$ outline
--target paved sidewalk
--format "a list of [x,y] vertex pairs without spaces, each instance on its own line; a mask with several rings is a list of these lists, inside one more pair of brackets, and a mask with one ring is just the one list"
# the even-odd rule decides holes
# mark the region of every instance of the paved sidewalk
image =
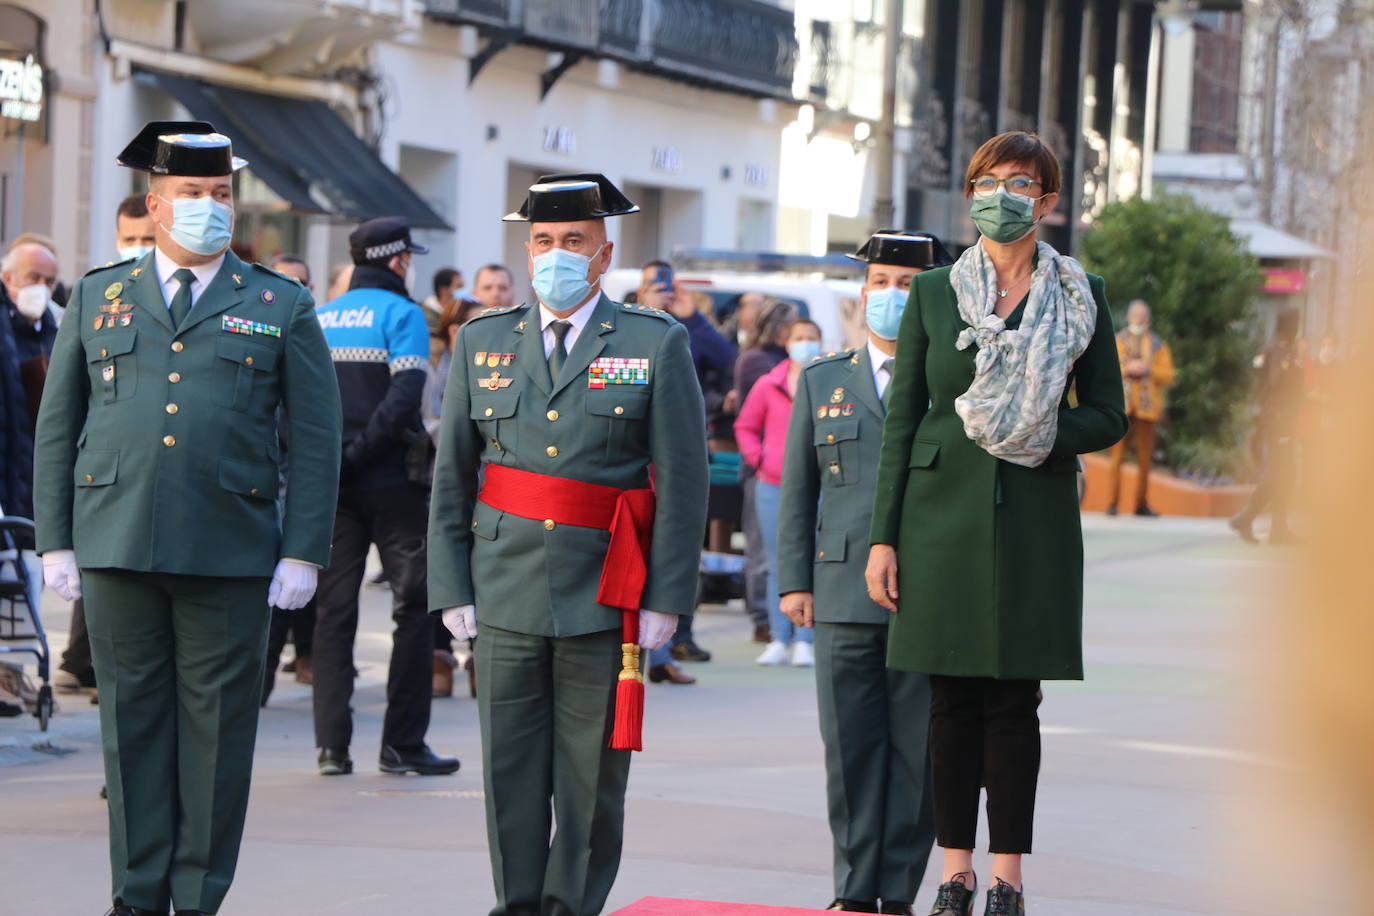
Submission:
[[[1249,801],[1238,788],[1258,771],[1277,765],[1255,750],[1244,666],[1261,616],[1254,606],[1276,579],[1282,552],[1239,544],[1219,521],[1087,517],[1087,682],[1047,684],[1036,853],[1026,864],[1030,911],[1048,916],[1164,916],[1183,913],[1272,914],[1302,911],[1295,901],[1248,902],[1218,884],[1235,865],[1227,856],[1231,825]],[[757,668],[749,624],[738,609],[706,608],[698,619],[697,638],[716,658],[690,669],[701,681],[693,687],[650,686],[645,751],[633,762],[625,858],[608,912],[647,896],[724,900],[797,907],[822,907],[832,898],[821,751],[810,670]],[[465,761],[457,776],[388,778],[371,766],[383,708],[389,625],[387,592],[365,588],[353,777],[326,779],[315,776],[309,692],[283,675],[261,722],[253,798],[239,871],[225,915],[425,913],[480,916],[491,906],[475,703],[464,695],[436,702],[430,744]],[[96,712],[83,698],[61,697],[62,709],[45,737],[30,718],[0,720],[0,912],[96,916],[108,902],[108,879]],[[57,650],[65,644],[65,612],[55,600],[45,615]],[[932,867],[915,909],[927,909],[938,873]],[[986,885],[988,859],[978,856],[978,872]],[[69,753],[33,748],[45,742]]]

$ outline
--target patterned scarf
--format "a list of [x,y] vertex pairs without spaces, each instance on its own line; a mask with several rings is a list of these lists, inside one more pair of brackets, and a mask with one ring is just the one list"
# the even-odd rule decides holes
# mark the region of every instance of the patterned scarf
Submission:
[[1058,409],[1072,366],[1088,345],[1095,328],[1096,306],[1083,268],[1074,258],[1060,255],[1049,243],[1037,242],[1038,261],[1032,273],[1030,291],[1019,327],[1010,331],[994,312],[998,298],[995,266],[980,242],[965,250],[949,273],[961,318],[968,325],[955,342],[960,351],[976,343],[975,378],[969,389],[954,402],[969,439],[997,458],[1028,467],[1039,466],[1050,453],[1057,434]]

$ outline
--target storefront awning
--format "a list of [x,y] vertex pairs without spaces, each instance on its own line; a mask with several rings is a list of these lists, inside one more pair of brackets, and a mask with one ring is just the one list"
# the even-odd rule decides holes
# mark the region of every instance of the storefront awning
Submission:
[[224,86],[152,70],[139,70],[137,77],[155,84],[182,104],[194,118],[209,121],[232,140],[235,153],[249,160],[251,171],[297,211],[322,213],[357,221],[383,216],[404,216],[415,228],[452,229],[403,179],[390,170],[329,106],[323,102],[285,97]]
[[1333,259],[1334,253],[1257,220],[1241,219],[1231,219],[1231,230],[1246,241],[1249,252],[1258,259]]

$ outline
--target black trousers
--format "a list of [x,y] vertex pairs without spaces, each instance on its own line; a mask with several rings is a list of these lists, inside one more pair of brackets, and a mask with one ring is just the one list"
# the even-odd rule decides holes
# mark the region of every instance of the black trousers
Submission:
[[986,785],[991,854],[1026,854],[1031,853],[1035,799],[1041,755],[1038,709],[1041,699],[1039,681],[931,675],[930,749],[937,844],[946,849],[975,849],[980,788]]
[[359,596],[369,544],[377,544],[393,595],[393,644],[387,683],[387,703],[381,743],[396,747],[413,747],[423,744],[430,720],[434,629],[427,608],[426,555],[427,491],[417,485],[390,488],[341,491],[336,515],[330,566],[321,572],[316,599],[316,619],[312,660],[315,734],[317,747],[348,747],[352,739],[353,649],[357,631]]
[[296,659],[312,657],[316,610],[316,599],[312,598],[305,607],[295,610],[289,610],[273,607],[271,617],[264,677],[263,700],[264,704],[272,692],[282,653],[289,637],[294,646]]
[[87,678],[94,683],[94,673],[89,635],[86,624],[83,599],[78,599],[73,603],[67,650],[63,654],[59,668],[79,678]]

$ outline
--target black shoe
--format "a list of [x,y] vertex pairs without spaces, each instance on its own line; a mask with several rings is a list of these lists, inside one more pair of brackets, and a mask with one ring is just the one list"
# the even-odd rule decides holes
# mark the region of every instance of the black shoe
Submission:
[[1108,516],[1116,516],[1118,513],[1118,508],[1115,504],[1111,504],[1106,508],[1105,513]]
[[159,911],[125,905],[117,899],[110,910],[104,916],[166,916],[166,910]]
[[892,916],[913,916],[913,912],[910,903],[899,901],[894,901],[884,900],[880,906],[879,913],[884,914],[892,914]]
[[986,906],[983,916],[1025,916],[1025,906],[1023,894],[998,877],[994,886],[988,890]]
[[[959,873],[953,880],[941,884],[937,891],[937,897],[929,916],[971,916],[973,908],[977,885],[976,875],[969,873]],[[968,885],[958,879],[966,875],[972,880]]]
[[703,662],[709,662],[712,656],[710,652],[702,649],[693,641],[689,641],[675,645],[671,648],[670,653],[673,658],[680,661]]
[[1146,504],[1141,503],[1136,509],[1134,514],[1139,517],[1159,517],[1159,513],[1156,512]]
[[383,745],[379,760],[379,767],[382,772],[396,774],[415,773],[419,775],[448,775],[460,770],[460,759],[437,756],[426,744],[415,747],[401,748]]
[[825,911],[835,911],[865,913],[878,913],[879,911],[876,901],[856,901],[837,898],[827,907]]
[[348,747],[320,748],[318,759],[319,775],[326,776],[346,775],[353,773],[353,763],[349,755]]

